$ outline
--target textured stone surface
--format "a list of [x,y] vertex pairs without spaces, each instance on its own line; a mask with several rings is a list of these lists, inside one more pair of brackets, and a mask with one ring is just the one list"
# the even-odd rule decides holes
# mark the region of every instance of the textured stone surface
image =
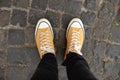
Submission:
[[120,32],[120,26],[112,26],[110,33],[111,36],[109,37],[111,41],[119,42],[120,44],[120,34],[119,36]]
[[97,6],[96,2],[97,4],[96,0],[85,0],[84,6],[89,9],[91,10],[95,10],[97,7]]
[[93,36],[97,38],[106,39],[110,36],[110,32],[109,34],[110,29],[110,25],[105,21],[99,21],[101,20],[97,21],[95,27],[94,31],[94,35]]
[[9,64],[27,64],[28,60],[26,54],[26,52],[24,48],[9,48],[8,51],[7,58],[8,56],[7,60]]
[[98,17],[101,19],[105,20],[107,22],[111,22],[112,18],[114,15],[115,10],[114,12],[115,9],[113,5],[109,3],[103,3],[101,6],[100,11],[99,9]]
[[25,29],[25,43],[29,44],[27,45],[31,45],[35,44],[35,35],[34,37],[35,33],[35,28],[33,27],[29,27]]
[[10,7],[11,5],[11,0],[0,0],[0,7]]
[[65,2],[65,0],[49,0],[49,8],[62,11],[64,10]]
[[31,48],[25,48],[25,52],[26,52],[29,63],[34,65],[39,63],[40,61],[39,52],[38,54],[38,49],[35,47]]
[[[26,68],[22,67],[8,67],[7,72],[7,78],[6,76],[7,80],[22,80],[20,79],[24,80],[28,80],[27,77],[28,77],[26,73],[27,73],[26,70],[27,72]],[[14,76],[13,77],[13,75],[14,75]]]
[[27,13],[24,11],[22,11],[15,9],[14,8],[11,19],[11,24],[15,25],[18,24],[21,26],[26,26],[27,22],[26,19],[27,21]]
[[6,55],[5,51],[0,50],[0,66],[5,64],[6,62]]
[[114,45],[109,45],[107,49],[106,55],[110,57],[112,61],[114,61],[118,63],[120,62],[120,57],[119,52],[120,54],[119,49],[120,51],[120,46]]
[[83,23],[87,25],[91,25],[94,24],[95,18],[96,18],[96,14],[92,12],[88,11],[89,12],[82,12],[81,17],[80,15],[82,22],[83,20]]
[[13,5],[17,7],[21,7],[25,8],[29,7],[29,0],[13,0]]
[[[58,67],[59,71],[59,80],[68,80],[66,71],[65,67],[60,66]],[[64,74],[63,75],[63,73],[64,73]]]
[[45,12],[44,12],[37,10],[32,10],[31,8],[29,15],[29,17],[28,22],[32,24],[37,24],[37,22],[39,19],[44,17],[45,16]]
[[[81,6],[82,3],[77,1],[67,1],[65,5],[65,12],[76,15],[79,15],[80,14]],[[73,5],[74,5],[74,6],[73,7]]]
[[0,30],[0,49],[5,49],[7,45],[7,31],[5,30]]
[[24,44],[25,40],[25,34],[23,30],[10,29],[8,32],[8,43],[12,45],[16,45],[16,44],[20,45]]
[[0,27],[8,25],[10,16],[10,11],[4,10],[0,10]]
[[0,80],[5,80],[5,69],[0,68]]
[[120,7],[117,12],[116,19],[116,20],[120,26]]
[[72,16],[67,14],[63,14],[62,19],[62,27],[63,29],[67,29],[68,26],[70,21],[76,16]]
[[47,7],[48,0],[33,0],[32,3],[31,7],[32,5],[32,8],[45,10]]
[[82,50],[83,56],[87,61],[93,73],[98,79],[99,80],[120,80],[120,39],[119,35],[120,29],[120,0],[0,0],[0,80],[30,80],[30,79],[33,75],[41,59],[40,59],[39,55],[38,50],[35,43],[35,38],[34,34],[36,25],[39,19],[44,17],[46,18],[51,22],[54,34],[54,39],[56,54],[56,56],[58,64],[59,76],[59,80],[68,80],[67,75],[66,68],[60,64],[64,61],[64,56],[66,48],[66,30],[71,19],[75,18],[76,17],[81,18],[84,24],[85,30],[85,39]]
[[59,28],[60,26],[60,15],[61,17],[60,13],[57,12],[57,13],[51,11],[47,11],[46,15],[44,16],[52,23],[50,24],[54,27],[52,28]]
[[119,2],[119,0],[108,0],[109,2],[116,6],[117,2]]

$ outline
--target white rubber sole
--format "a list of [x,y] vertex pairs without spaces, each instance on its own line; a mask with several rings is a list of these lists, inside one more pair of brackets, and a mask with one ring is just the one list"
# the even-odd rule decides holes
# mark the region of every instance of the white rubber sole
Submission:
[[68,35],[68,32],[70,28],[74,21],[75,22],[79,22],[81,26],[79,27],[82,28],[84,32],[84,37],[85,35],[85,30],[83,24],[83,22],[78,18],[73,18],[70,22],[67,29],[66,34],[66,39]]
[[37,30],[38,30],[40,26],[39,25],[43,22],[47,23],[49,26],[52,32],[53,38],[54,38],[53,30],[51,25],[49,21],[45,18],[41,18],[43,19],[40,19],[37,23],[35,31],[35,38],[36,36]]

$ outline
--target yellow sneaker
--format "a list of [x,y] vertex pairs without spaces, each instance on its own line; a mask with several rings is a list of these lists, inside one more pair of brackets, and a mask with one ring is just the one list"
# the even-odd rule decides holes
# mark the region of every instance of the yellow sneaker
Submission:
[[54,46],[53,41],[53,36],[54,38],[53,33],[53,32],[50,22],[46,19],[42,18],[44,19],[40,19],[37,24],[36,26],[35,35],[36,44],[40,55],[40,57],[41,59],[43,55],[47,53],[51,53],[55,54]]
[[73,18],[75,19],[72,19],[68,26],[66,34],[67,42],[67,47],[65,57],[66,59],[66,55],[70,52],[72,52],[82,55],[81,51],[81,47],[82,48],[85,36],[85,33],[82,21],[78,18]]

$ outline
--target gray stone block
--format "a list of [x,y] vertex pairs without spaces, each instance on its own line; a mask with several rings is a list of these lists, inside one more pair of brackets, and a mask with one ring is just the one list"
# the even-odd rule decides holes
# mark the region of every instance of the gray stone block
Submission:
[[11,6],[11,2],[13,1],[10,0],[0,0],[0,7],[10,7]]
[[25,43],[28,45],[34,45],[35,43],[35,28],[33,27],[29,27],[25,29]]
[[94,30],[94,34],[93,35],[94,37],[104,39],[108,39],[110,28],[110,24],[105,21],[99,20],[94,24],[96,24]]
[[29,80],[27,78],[29,77],[29,73],[27,72],[27,68],[25,67],[9,67],[8,66],[7,71],[6,75],[7,73],[6,80]]
[[28,59],[26,55],[26,52],[24,48],[10,48],[8,49],[7,60],[9,64],[27,64],[28,63]]
[[68,26],[70,21],[74,18],[76,17],[68,14],[63,14],[62,17],[62,28],[66,30]]
[[13,5],[16,7],[28,8],[29,6],[29,0],[13,0]]
[[23,45],[25,42],[25,34],[23,30],[11,29],[8,31],[8,43],[12,45]]
[[65,5],[65,12],[68,13],[76,15],[80,15],[81,8],[82,2],[78,1],[80,2],[76,1],[67,1]]
[[115,14],[115,8],[112,4],[108,3],[103,3],[101,6],[101,7],[98,13],[98,18],[105,20],[107,22],[111,22],[113,17]]
[[96,17],[96,14],[92,12],[88,11],[86,12],[82,12],[81,17],[80,15],[81,19],[85,25],[93,25]]
[[65,1],[67,0],[49,0],[49,8],[56,10],[64,11]]
[[112,26],[112,27],[109,34],[110,34],[109,39],[112,41],[120,43],[120,34],[119,36],[120,32],[120,26]]
[[11,20],[11,24],[14,25],[19,24],[21,26],[26,26],[27,22],[27,12],[18,10],[16,9],[14,9],[12,15]]
[[4,65],[6,62],[6,52],[1,50],[0,51],[0,66]]
[[57,12],[47,11],[45,17],[46,18],[50,21],[53,28],[59,28],[60,26],[60,22],[61,14]]
[[33,0],[31,6],[32,8],[44,10],[47,8],[48,0]]
[[0,30],[0,49],[6,49],[7,45],[7,30]]
[[0,80],[5,80],[5,69],[0,68]]
[[0,10],[0,27],[1,27],[5,26],[9,24],[10,12],[11,11],[4,10]]
[[34,25],[36,25],[39,19],[44,18],[45,14],[45,12],[43,11],[35,10],[31,9],[29,15],[29,17],[28,22]]
[[96,10],[97,6],[97,1],[95,0],[85,0],[84,6],[88,9],[92,10]]

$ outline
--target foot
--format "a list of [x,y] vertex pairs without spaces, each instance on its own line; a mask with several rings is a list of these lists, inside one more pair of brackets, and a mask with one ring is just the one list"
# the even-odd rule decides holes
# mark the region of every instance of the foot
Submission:
[[67,41],[67,47],[65,57],[66,59],[66,55],[70,52],[72,52],[82,55],[81,51],[81,47],[82,48],[85,36],[85,33],[82,21],[78,18],[74,18],[74,20],[73,18],[69,24],[68,28],[67,29],[66,35]]
[[42,18],[44,19],[40,19],[37,24],[36,26],[35,35],[36,44],[40,55],[40,58],[42,58],[42,56],[48,53],[52,53],[55,54],[54,46],[53,41],[53,32],[50,22],[46,19]]

